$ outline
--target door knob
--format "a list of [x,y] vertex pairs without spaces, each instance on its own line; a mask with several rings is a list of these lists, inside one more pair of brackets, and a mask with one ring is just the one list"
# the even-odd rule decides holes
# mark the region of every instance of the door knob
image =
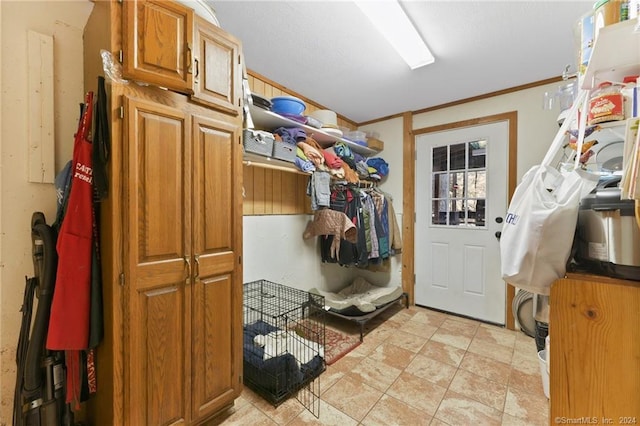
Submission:
[[501,231],[496,231],[495,234],[496,239],[499,240],[500,240],[501,236]]
[[496,223],[500,224],[501,223],[503,222],[503,218],[501,217],[496,217],[495,219]]

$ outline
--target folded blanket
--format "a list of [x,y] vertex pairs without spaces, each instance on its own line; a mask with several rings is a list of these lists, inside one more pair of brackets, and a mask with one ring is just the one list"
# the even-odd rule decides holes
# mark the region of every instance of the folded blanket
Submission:
[[280,330],[271,332],[266,335],[257,335],[254,339],[255,344],[264,348],[264,353],[263,358],[266,362],[267,359],[283,355],[288,353],[294,356],[298,364],[298,368],[302,364],[308,364],[317,354],[324,359],[324,347],[318,343],[303,338],[292,331],[287,331]]

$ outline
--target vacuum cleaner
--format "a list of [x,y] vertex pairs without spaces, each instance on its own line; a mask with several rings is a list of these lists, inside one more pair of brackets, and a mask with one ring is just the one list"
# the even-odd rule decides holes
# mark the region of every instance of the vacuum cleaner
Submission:
[[[14,396],[13,419],[13,426],[74,426],[73,413],[65,400],[65,384],[64,351],[48,351],[45,346],[56,275],[57,262],[56,243],[57,236],[55,230],[47,224],[43,213],[37,212],[32,214],[31,227],[32,251],[35,277],[27,278],[22,308],[22,321],[16,356],[17,376]],[[34,296],[38,298],[35,316],[32,322],[32,317],[35,301]]]

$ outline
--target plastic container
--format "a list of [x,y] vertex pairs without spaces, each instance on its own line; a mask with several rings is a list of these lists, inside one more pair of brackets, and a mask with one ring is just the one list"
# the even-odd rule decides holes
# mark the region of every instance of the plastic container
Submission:
[[293,163],[296,157],[297,149],[296,145],[291,144],[284,142],[278,141],[273,142],[273,149],[272,158],[274,158]]
[[330,127],[337,128],[337,115],[334,111],[330,110],[317,110],[310,113],[309,115],[323,123],[323,127]]
[[547,353],[544,349],[538,352],[538,357],[541,377],[542,377],[543,392],[547,399],[551,398],[550,397],[550,393],[549,374],[546,367],[547,363]]
[[598,37],[599,31],[602,27],[620,22],[620,14],[623,2],[625,1],[616,0],[599,0],[593,5],[594,15],[594,41]]
[[380,135],[378,131],[369,130],[365,130],[366,139],[367,138],[376,138],[376,139],[380,137]]
[[551,356],[550,347],[550,337],[548,334],[547,337],[545,339],[546,367],[547,373],[550,373],[550,354]]
[[624,97],[621,90],[623,86],[609,82],[604,82],[599,85],[598,89],[594,91],[589,101],[587,120],[587,125],[592,125],[605,122],[625,120],[624,107]]
[[350,131],[344,134],[345,138],[357,143],[364,145],[366,145],[366,133],[362,131]]
[[295,97],[291,96],[282,96],[280,97],[275,97],[271,99],[272,105],[271,110],[276,113],[281,113],[297,115],[302,115],[307,105],[301,100]]

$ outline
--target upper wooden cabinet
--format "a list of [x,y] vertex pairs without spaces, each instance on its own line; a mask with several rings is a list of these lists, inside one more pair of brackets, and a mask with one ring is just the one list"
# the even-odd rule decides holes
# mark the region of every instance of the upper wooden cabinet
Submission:
[[194,13],[192,9],[175,2],[156,0],[135,0],[123,2],[123,53],[122,58],[123,64],[123,74],[125,78],[141,81],[187,93],[193,93],[192,68],[193,23]]
[[235,113],[239,113],[241,106],[242,86],[235,83],[242,81],[242,75],[240,59],[240,43],[237,39],[205,20],[196,16],[195,20],[194,43],[194,93],[192,97],[215,107]]
[[190,95],[193,100],[235,115],[241,114],[241,73],[240,42],[235,38],[208,21],[196,15],[192,9],[180,3],[164,0],[132,0],[123,2],[122,19],[122,70],[124,78],[148,83]]

